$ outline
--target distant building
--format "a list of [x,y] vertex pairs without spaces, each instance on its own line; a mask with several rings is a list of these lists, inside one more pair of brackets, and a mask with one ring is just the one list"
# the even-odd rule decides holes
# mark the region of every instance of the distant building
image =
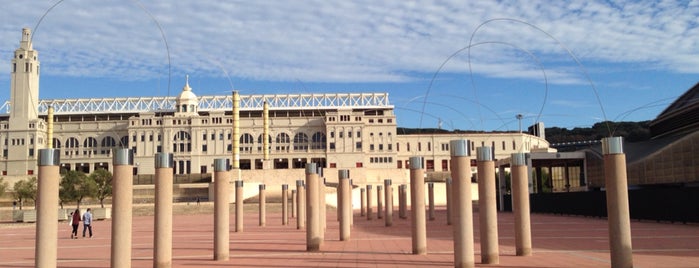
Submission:
[[[240,95],[239,136],[233,134],[233,96],[197,96],[186,80],[180,94],[175,97],[133,97],[86,99],[39,99],[39,53],[32,48],[30,29],[23,29],[21,42],[12,59],[11,80],[11,100],[0,107],[0,139],[1,143],[0,170],[4,177],[18,179],[35,176],[37,171],[37,151],[48,146],[47,118],[49,107],[54,108],[53,146],[60,149],[60,163],[62,170],[79,170],[89,173],[99,168],[112,169],[112,150],[116,148],[131,148],[135,156],[134,174],[137,180],[154,175],[154,154],[160,152],[173,153],[175,178],[204,179],[211,177],[213,160],[218,158],[239,159],[240,175],[243,180],[273,184],[291,183],[303,176],[306,163],[313,162],[326,169],[324,175],[331,181],[337,178],[337,169],[349,169],[355,183],[372,183],[391,178],[399,182],[408,178],[409,156],[424,156],[428,177],[438,179],[449,176],[449,140],[468,139],[474,156],[476,147],[491,146],[496,158],[505,158],[515,152],[548,151],[549,144],[543,137],[522,133],[434,134],[429,133],[405,135],[397,133],[396,117],[387,93],[287,94],[273,95]],[[239,143],[237,158],[233,147],[237,139]],[[265,138],[269,144],[265,151]]]

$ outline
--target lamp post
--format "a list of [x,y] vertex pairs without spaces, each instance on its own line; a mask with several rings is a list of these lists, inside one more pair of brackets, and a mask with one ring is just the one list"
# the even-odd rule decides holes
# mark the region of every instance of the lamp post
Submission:
[[518,121],[519,133],[522,133],[522,129],[521,120],[523,119],[523,115],[522,114],[518,114],[517,113],[516,118]]

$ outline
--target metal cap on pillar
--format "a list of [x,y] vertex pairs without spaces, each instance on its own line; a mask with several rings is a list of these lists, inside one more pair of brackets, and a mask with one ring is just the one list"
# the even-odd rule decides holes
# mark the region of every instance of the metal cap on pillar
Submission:
[[512,153],[511,156],[511,165],[514,166],[522,166],[526,165],[526,154],[524,153]]
[[476,148],[477,157],[477,161],[492,161],[493,159],[493,157],[491,147],[487,146],[484,146]]
[[342,170],[338,170],[338,178],[341,179],[348,179],[349,177],[349,170],[344,169]]
[[214,171],[216,172],[227,171],[227,165],[226,160],[228,159],[221,158],[217,158],[219,159],[214,159]]
[[386,179],[385,178],[384,183],[390,185],[392,184],[392,180],[390,179]]
[[173,154],[171,153],[156,153],[154,156],[154,164],[156,169],[161,168],[173,168],[174,166]]
[[412,156],[414,157],[410,157],[409,160],[410,169],[414,170],[418,169],[422,169],[424,168],[423,163],[423,157],[421,156]]
[[288,190],[288,184],[282,184],[282,190]]
[[60,153],[59,149],[50,148],[47,148],[43,149],[39,149],[38,152],[39,155],[38,160],[38,165],[41,166],[58,166],[60,163]]
[[115,148],[117,149],[113,149],[113,164],[116,165],[133,165],[134,161],[133,152],[133,150],[129,148]]
[[259,190],[265,190],[266,188],[265,184],[259,184]]
[[607,137],[602,139],[602,147],[603,155],[616,154],[623,154],[623,137]]
[[306,166],[306,174],[318,174],[317,164],[315,163],[307,163]]
[[240,188],[244,187],[243,184],[243,180],[236,180],[235,182],[235,186],[236,188]]
[[302,180],[296,180],[296,184],[298,188],[299,187],[304,186],[304,181]]
[[451,156],[470,156],[470,145],[469,140],[463,139],[459,140],[451,140],[450,143],[450,152]]

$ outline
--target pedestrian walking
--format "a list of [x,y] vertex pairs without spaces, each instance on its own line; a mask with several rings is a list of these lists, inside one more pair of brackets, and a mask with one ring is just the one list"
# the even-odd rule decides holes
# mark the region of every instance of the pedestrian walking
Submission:
[[93,234],[91,225],[92,221],[92,217],[91,210],[92,209],[88,208],[82,217],[83,225],[83,229],[82,236],[85,237],[86,235],[86,231],[90,230],[89,231],[89,237],[92,238]]
[[72,213],[71,220],[72,231],[71,234],[71,239],[77,239],[78,237],[78,230],[79,224],[81,220],[80,213],[79,209],[77,209]]

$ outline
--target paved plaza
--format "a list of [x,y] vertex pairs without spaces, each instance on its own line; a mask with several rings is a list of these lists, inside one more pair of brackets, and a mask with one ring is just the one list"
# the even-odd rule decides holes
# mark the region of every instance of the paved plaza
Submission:
[[[366,220],[355,209],[350,241],[339,241],[339,225],[334,209],[328,209],[326,237],[320,253],[305,252],[305,231],[296,229],[296,220],[292,218],[286,226],[281,224],[281,213],[276,210],[267,213],[267,227],[258,227],[258,213],[246,208],[244,232],[235,233],[235,217],[231,212],[230,261],[213,261],[213,214],[191,215],[175,215],[173,231],[173,267],[448,267],[453,266],[452,228],[446,224],[446,213],[443,207],[438,207],[435,220],[427,223],[428,255],[411,255],[410,219],[399,219],[396,210],[393,227],[385,227],[383,219]],[[500,265],[480,265],[478,219],[474,219],[476,266],[483,267],[610,267],[610,262],[607,223],[606,219],[540,214],[532,214],[533,257],[515,257],[513,213],[498,213]],[[634,267],[699,267],[699,225],[632,221]],[[112,220],[94,222],[95,237],[88,239],[70,239],[70,228],[65,222],[58,225],[58,267],[110,267],[110,233]],[[0,267],[34,267],[35,224],[0,223]],[[133,216],[132,267],[152,267],[153,245],[153,216]]]

